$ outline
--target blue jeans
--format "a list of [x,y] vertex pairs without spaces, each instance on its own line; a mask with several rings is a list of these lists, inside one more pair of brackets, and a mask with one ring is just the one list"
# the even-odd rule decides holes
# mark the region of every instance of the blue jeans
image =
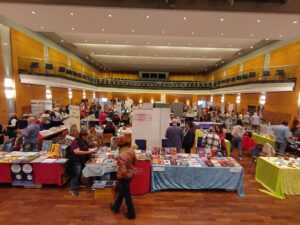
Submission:
[[231,153],[235,147],[236,149],[237,147],[239,154],[239,156],[242,157],[242,151],[241,144],[242,138],[240,137],[232,137],[231,147],[230,151],[231,149]]
[[285,153],[287,145],[287,143],[285,142],[279,143],[281,142],[277,142],[275,143],[276,149],[280,150],[281,153]]
[[71,191],[78,191],[78,181],[80,178],[81,173],[82,169],[82,166],[80,162],[74,162],[74,164],[72,166],[72,171],[71,175],[70,184]]

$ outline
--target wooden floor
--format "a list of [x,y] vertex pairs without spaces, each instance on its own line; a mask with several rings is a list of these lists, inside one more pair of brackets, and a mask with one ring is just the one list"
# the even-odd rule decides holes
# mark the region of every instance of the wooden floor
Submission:
[[134,202],[137,213],[137,217],[134,221],[130,221],[123,217],[123,213],[125,209],[123,207],[120,214],[112,214],[108,206],[110,202],[110,198],[94,200],[93,193],[89,188],[81,189],[79,197],[74,197],[70,195],[68,186],[64,188],[52,187],[44,187],[40,189],[35,189],[13,188],[9,186],[0,186],[0,225],[34,225],[38,224],[45,225],[58,225],[62,224],[75,225],[84,224],[88,225],[103,224],[141,224],[145,225],[149,224],[175,225],[173,224],[191,225],[195,224],[212,225],[238,225],[243,224],[292,225],[300,225],[300,196],[289,196],[284,200],[280,200],[269,196],[257,190],[262,187],[254,180],[254,169],[250,158],[245,158],[240,162],[245,168],[245,197],[241,198],[235,192],[217,191],[173,191],[152,193],[141,196],[134,196]]

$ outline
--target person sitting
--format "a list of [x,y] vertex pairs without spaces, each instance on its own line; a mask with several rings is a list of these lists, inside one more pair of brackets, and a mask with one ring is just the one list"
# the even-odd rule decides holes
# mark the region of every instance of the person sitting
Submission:
[[24,139],[23,142],[24,143],[23,147],[23,151],[39,151],[39,141],[38,137],[40,129],[40,127],[37,123],[36,125],[36,121],[34,117],[29,117],[27,121],[28,121],[28,125],[25,129],[21,130],[18,130],[18,133],[21,133]]
[[119,182],[119,188],[117,196],[114,203],[111,205],[111,209],[114,213],[118,213],[124,198],[125,198],[125,202],[127,207],[127,213],[124,214],[128,219],[132,219],[136,218],[134,206],[132,200],[130,190],[130,183],[134,175],[134,166],[136,165],[137,161],[134,150],[130,147],[131,143],[128,137],[122,136],[117,139],[117,144],[119,148],[120,153],[117,160],[118,167],[117,172],[117,178]]
[[112,120],[115,125],[115,126],[119,126],[120,124],[120,119],[118,115],[116,114],[115,113],[112,117]]
[[253,148],[256,148],[257,146],[257,145],[253,138],[252,137],[252,133],[250,132],[246,132],[243,137],[242,144],[242,149],[245,151],[251,152],[252,147]]
[[203,144],[204,148],[213,149],[217,149],[218,151],[221,147],[221,141],[219,135],[216,134],[214,128],[213,129],[212,127],[207,130],[207,134],[205,134],[202,141],[202,146]]
[[191,121],[187,121],[185,125],[185,129],[182,142],[182,147],[185,151],[185,153],[190,153],[190,151],[193,146],[195,142],[195,135],[193,123]]
[[182,130],[178,125],[177,127],[178,120],[175,118],[173,118],[171,126],[167,128],[165,136],[169,141],[170,147],[176,147],[178,153],[181,149],[182,145],[183,132]]
[[97,151],[93,150],[90,150],[88,146],[86,141],[87,133],[85,130],[81,130],[79,134],[78,135],[78,130],[73,130],[73,134],[76,138],[72,141],[70,148],[69,170],[70,182],[70,192],[73,196],[77,196],[79,194],[78,192],[78,188],[80,179],[80,175],[85,165],[85,164],[88,160],[90,155],[95,153]]
[[108,121],[103,131],[104,134],[108,134],[109,133],[113,135],[114,137],[116,134],[116,128],[112,121]]
[[89,147],[93,148],[94,147],[99,147],[101,143],[100,137],[97,135],[96,131],[96,127],[94,126],[90,126],[89,129],[87,137],[87,142]]

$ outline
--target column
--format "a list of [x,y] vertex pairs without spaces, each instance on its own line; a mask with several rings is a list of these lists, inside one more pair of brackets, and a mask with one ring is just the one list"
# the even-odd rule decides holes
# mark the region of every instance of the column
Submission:
[[162,103],[166,103],[166,94],[162,93],[160,95],[160,102]]

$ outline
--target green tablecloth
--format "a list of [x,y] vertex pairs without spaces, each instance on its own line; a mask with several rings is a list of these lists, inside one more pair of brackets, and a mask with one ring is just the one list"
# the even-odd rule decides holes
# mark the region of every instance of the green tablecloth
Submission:
[[285,166],[278,166],[273,162],[277,157],[270,157],[269,159],[265,157],[260,157],[257,162],[255,179],[263,185],[267,190],[260,190],[266,193],[278,198],[283,199],[285,198],[284,194],[291,195],[300,195],[300,168],[292,168]]
[[253,132],[252,135],[252,137],[257,144],[264,145],[267,143],[268,143],[274,147],[275,147],[275,140],[274,140],[270,138],[268,138]]
[[[203,130],[199,129],[196,129],[195,134],[195,140],[197,145],[198,137],[203,137],[204,135],[204,134]],[[230,149],[231,145],[230,141],[229,141],[225,139],[226,148],[227,154],[227,156],[230,156]]]

